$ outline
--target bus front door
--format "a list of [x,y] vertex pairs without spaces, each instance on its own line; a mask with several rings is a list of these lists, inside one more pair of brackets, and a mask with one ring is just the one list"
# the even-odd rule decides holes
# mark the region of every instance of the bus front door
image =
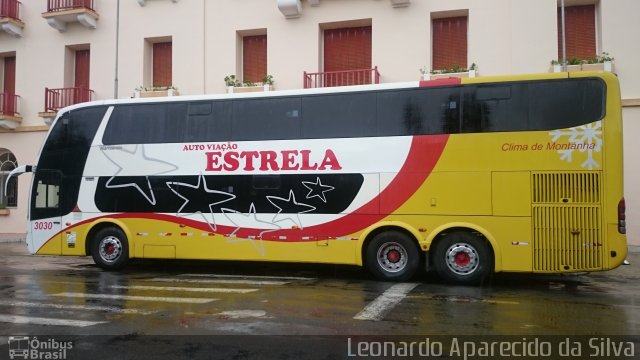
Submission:
[[28,244],[30,252],[40,254],[60,255],[62,252],[62,223],[61,218],[62,180],[62,172],[55,170],[42,170],[38,169],[35,173],[32,196],[32,206],[30,214],[32,220],[30,228],[31,233],[28,237]]

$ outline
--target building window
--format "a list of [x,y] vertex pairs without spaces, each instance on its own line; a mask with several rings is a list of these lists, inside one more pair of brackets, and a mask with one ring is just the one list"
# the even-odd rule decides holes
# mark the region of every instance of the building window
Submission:
[[242,39],[242,59],[243,63],[242,74],[243,74],[242,79],[245,82],[261,82],[263,77],[267,74],[267,35],[243,36]]
[[366,26],[348,27],[329,29],[324,29],[324,39],[323,64],[325,73],[349,71],[342,76],[327,76],[325,86],[340,86],[362,84],[371,84],[371,71],[357,72],[353,70],[367,70],[372,69],[372,28],[370,24]]
[[449,69],[457,67],[462,68],[467,68],[467,40],[468,16],[456,16],[458,17],[432,18],[432,69],[435,70]]
[[155,87],[161,87],[172,86],[172,42],[159,42],[157,43],[153,43],[153,66],[152,64],[153,72],[153,78],[152,85]]
[[9,151],[1,148],[0,153],[0,207],[17,207],[17,194],[18,192],[17,177],[14,177],[9,180],[9,184],[7,188],[7,192],[5,194],[5,185],[7,181],[8,174],[17,167],[17,162],[15,156]]
[[[566,58],[569,59],[573,58],[580,59],[592,58],[596,56],[596,34],[595,5],[581,5],[579,6],[573,6],[565,7],[565,29],[566,51]],[[558,58],[562,59],[563,55],[562,48],[562,29],[561,8],[558,8]]]

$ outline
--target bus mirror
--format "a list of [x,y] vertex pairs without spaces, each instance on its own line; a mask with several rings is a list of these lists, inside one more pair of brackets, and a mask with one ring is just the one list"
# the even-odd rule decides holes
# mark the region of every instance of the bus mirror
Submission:
[[11,171],[8,175],[6,179],[4,193],[6,194],[8,190],[9,181],[13,175],[18,176],[21,174],[31,172],[35,169],[35,167],[30,165],[24,165],[16,168]]

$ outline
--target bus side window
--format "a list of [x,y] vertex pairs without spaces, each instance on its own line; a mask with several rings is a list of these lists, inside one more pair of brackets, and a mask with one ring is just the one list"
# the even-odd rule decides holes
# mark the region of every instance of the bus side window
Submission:
[[232,102],[228,101],[198,101],[189,103],[187,124],[185,131],[185,142],[223,141],[227,141],[231,138],[232,120]]
[[463,133],[497,132],[512,131],[521,131],[526,130],[529,116],[528,105],[527,88],[526,84],[517,84],[501,85],[469,86],[464,88],[463,94],[462,129]]
[[303,119],[301,137],[305,139],[330,138],[365,137],[377,135],[376,116],[376,106],[377,96],[373,93],[348,93],[337,95],[314,95],[302,97],[302,109]]
[[233,101],[232,139],[236,141],[244,140],[248,141],[255,140],[279,140],[296,139],[300,137],[300,97],[285,97],[281,98],[270,98],[243,100],[237,100]]
[[460,87],[446,87],[444,88],[429,88],[425,90],[423,102],[426,109],[426,116],[424,120],[427,123],[423,126],[428,134],[455,134],[460,132]]
[[531,121],[528,130],[543,130],[569,128],[594,122],[603,118],[605,114],[605,89],[603,80],[586,78],[584,79],[568,79],[548,81],[533,82],[529,84],[530,94]]

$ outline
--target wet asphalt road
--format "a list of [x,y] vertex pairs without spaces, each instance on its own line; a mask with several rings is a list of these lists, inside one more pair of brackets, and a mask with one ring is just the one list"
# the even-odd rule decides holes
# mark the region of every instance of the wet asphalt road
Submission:
[[139,261],[122,272],[105,272],[94,266],[90,258],[29,256],[21,243],[0,243],[0,358],[7,358],[9,336],[23,335],[45,339],[70,339],[75,345],[64,355],[69,359],[95,359],[192,358],[247,359],[348,358],[348,338],[399,339],[440,335],[516,335],[520,338],[551,335],[578,336],[640,335],[640,254],[632,253],[629,258],[632,264],[610,272],[571,276],[496,275],[483,287],[465,287],[445,285],[429,275],[421,275],[409,283],[398,284],[375,281],[363,270],[353,267],[264,263]]

